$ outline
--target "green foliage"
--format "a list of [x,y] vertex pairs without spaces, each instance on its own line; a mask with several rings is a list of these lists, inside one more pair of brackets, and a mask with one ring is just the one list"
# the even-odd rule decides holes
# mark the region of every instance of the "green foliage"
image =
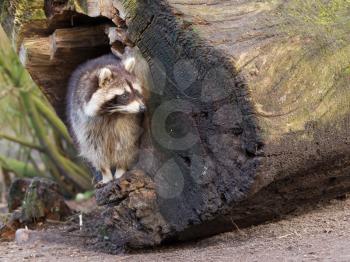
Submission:
[[307,0],[309,1],[301,0],[293,0],[284,2],[281,6],[280,11],[283,21],[287,21],[287,25],[285,25],[285,29],[289,34],[305,36],[327,50],[332,50],[342,48],[346,45],[348,45],[350,40],[350,0]]
[[350,65],[344,69],[343,73],[346,77],[350,77]]
[[20,177],[31,177],[35,176],[50,177],[56,181],[67,195],[73,196],[75,193],[91,189],[91,184],[87,169],[77,158],[73,143],[65,126],[57,116],[47,101],[18,60],[17,56],[6,40],[4,33],[0,30],[0,109],[2,113],[0,116],[0,142],[2,145],[0,153],[0,168],[7,172],[10,172]]
[[31,164],[16,160],[16,159],[7,158],[3,156],[0,155],[0,165],[5,169],[8,171],[15,173],[17,176],[22,177],[33,177],[38,176],[38,172],[35,169]]

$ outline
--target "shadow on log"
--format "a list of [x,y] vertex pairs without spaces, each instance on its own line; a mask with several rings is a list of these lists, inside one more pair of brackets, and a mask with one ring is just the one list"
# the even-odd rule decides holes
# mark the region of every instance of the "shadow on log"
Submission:
[[[349,106],[335,94],[340,93],[346,98],[350,95],[347,87],[350,42],[347,37],[340,47],[322,53],[309,30],[290,28],[284,31],[287,26],[304,20],[293,17],[293,3],[281,1],[239,1],[210,1],[211,5],[172,1],[79,1],[80,5],[67,6],[67,1],[49,1],[60,4],[58,8],[45,9],[51,21],[57,19],[65,24],[76,15],[98,19],[104,16],[114,22],[115,36],[121,30],[123,36],[115,39],[136,44],[149,65],[152,81],[147,122],[148,127],[142,139],[139,161],[134,170],[121,178],[96,191],[98,203],[106,206],[102,214],[110,239],[114,242],[135,247],[156,245],[166,241],[197,238],[276,218],[291,211],[306,202],[334,198],[350,190],[349,164],[350,160],[349,135]],[[63,111],[66,81],[75,66],[82,61],[109,51],[108,39],[104,40],[102,31],[96,31],[101,25],[85,23],[83,29],[73,26],[56,28],[56,34],[66,32],[64,39],[75,39],[69,44],[76,48],[65,50],[65,44],[53,46],[48,40],[54,31],[28,39],[14,38],[17,43],[28,49],[27,54],[33,53],[26,65],[33,78],[49,96],[58,113]],[[76,41],[72,32],[80,32],[93,41]],[[28,41],[40,41],[41,50],[30,49]],[[19,29],[6,27],[8,34],[29,30],[24,26]],[[56,58],[49,50],[59,51],[59,66],[53,64]],[[58,73],[52,71],[65,63],[71,64]],[[34,57],[42,58],[36,65],[30,64]],[[314,12],[302,6],[303,12]],[[328,71],[319,63],[328,64]],[[317,24],[309,24],[318,31]],[[48,26],[43,22],[43,32]],[[335,42],[341,38],[335,34]],[[1,21],[8,26],[8,20]]]

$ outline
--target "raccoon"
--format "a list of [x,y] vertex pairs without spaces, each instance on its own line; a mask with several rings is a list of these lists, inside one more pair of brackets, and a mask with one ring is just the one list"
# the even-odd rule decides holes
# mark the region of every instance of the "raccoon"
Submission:
[[111,54],[109,54],[87,62],[78,67],[71,76],[68,86],[67,95],[67,115],[70,131],[76,143],[81,156],[91,164],[93,168],[101,173],[103,179],[98,184],[106,184],[114,178],[119,178],[130,168],[137,158],[139,137],[142,131],[142,124],[143,114],[146,109],[144,88],[141,81],[137,78],[133,72],[136,62],[134,56],[125,56],[120,59]]

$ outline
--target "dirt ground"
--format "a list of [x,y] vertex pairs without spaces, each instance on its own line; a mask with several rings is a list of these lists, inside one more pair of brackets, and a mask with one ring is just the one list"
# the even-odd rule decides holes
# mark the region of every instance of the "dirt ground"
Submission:
[[43,237],[29,244],[23,245],[18,245],[14,242],[0,242],[0,261],[123,261],[215,261],[321,261],[350,261],[350,199],[342,200],[335,200],[325,203],[320,203],[313,207],[308,206],[285,217],[281,220],[218,235],[210,238],[188,243],[178,244],[152,249],[126,252],[116,255],[107,254],[91,248],[91,240],[88,235],[81,234],[79,229],[75,228],[77,232],[59,225],[51,226],[44,231],[37,233]]

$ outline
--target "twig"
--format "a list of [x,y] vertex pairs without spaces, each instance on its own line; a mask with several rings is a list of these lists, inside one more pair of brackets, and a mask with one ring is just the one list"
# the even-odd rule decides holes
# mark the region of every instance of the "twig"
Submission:
[[294,235],[294,233],[291,233],[289,234],[277,237],[277,239],[281,239]]
[[44,150],[43,148],[38,145],[32,143],[21,139],[19,138],[13,137],[5,134],[1,134],[0,132],[0,138],[16,143],[29,148],[37,150],[41,152],[45,151]]
[[244,236],[247,236],[247,234],[239,228],[237,224],[235,223],[231,217],[230,218],[231,222],[239,233]]
[[89,238],[96,237],[93,235],[85,235],[73,234],[69,234],[65,233],[67,234],[62,234],[60,235],[67,236],[76,237]]

